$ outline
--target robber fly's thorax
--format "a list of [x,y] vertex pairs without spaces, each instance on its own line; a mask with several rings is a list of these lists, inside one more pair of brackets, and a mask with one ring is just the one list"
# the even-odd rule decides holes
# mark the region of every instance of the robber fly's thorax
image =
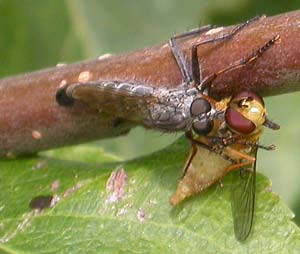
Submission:
[[154,128],[165,131],[187,131],[191,129],[193,124],[199,121],[207,121],[214,109],[210,103],[198,92],[196,88],[187,89],[183,86],[179,87],[179,88],[171,90],[162,89],[158,89],[155,91],[158,101],[152,104],[152,106],[149,110],[148,118],[144,119],[144,123],[147,127]]

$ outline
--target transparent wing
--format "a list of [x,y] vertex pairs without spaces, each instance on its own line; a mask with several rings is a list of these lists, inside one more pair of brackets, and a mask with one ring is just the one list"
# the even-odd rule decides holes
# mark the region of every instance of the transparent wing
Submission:
[[[252,227],[253,221],[254,210],[255,200],[255,193],[256,171],[256,160],[250,167],[241,169],[240,172],[240,178],[238,182],[233,191],[232,198],[232,204],[231,202],[234,225],[234,229],[235,235],[238,241],[243,241],[247,238],[250,233]],[[251,155],[256,158],[257,154],[257,148],[253,148],[250,154]]]
[[157,100],[154,94],[154,88],[137,83],[124,82],[118,81],[88,81],[86,82],[69,84],[64,88],[65,92],[68,97],[82,102],[90,107],[106,113],[131,120],[138,121],[148,114],[148,110],[151,104]]

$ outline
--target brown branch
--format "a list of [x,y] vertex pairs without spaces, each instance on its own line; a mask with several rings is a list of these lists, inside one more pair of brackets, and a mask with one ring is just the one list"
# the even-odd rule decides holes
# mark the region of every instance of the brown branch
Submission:
[[[112,80],[137,81],[154,86],[176,87],[183,81],[168,44],[147,48],[126,54],[61,66],[0,80],[0,156],[9,156],[19,154],[30,153],[51,148],[120,135],[127,132],[133,125],[127,122],[120,122],[113,114],[109,116],[100,114],[81,104],[76,104],[72,107],[60,107],[55,100],[55,93],[59,86],[65,82],[70,83],[87,78],[91,80]],[[230,94],[238,90],[245,89],[255,91],[265,96],[297,91],[300,87],[300,11],[280,15],[259,20],[240,32],[230,41],[201,46],[199,50],[199,57],[202,69],[203,77],[217,71],[235,61],[250,54],[278,33],[281,38],[281,42],[273,47],[254,63],[246,67],[224,75],[219,78],[214,82],[211,92],[215,98],[219,98]],[[197,41],[216,36],[229,31],[233,27],[227,27],[220,30],[213,30],[200,36],[184,41],[181,45],[189,57],[189,48]]]

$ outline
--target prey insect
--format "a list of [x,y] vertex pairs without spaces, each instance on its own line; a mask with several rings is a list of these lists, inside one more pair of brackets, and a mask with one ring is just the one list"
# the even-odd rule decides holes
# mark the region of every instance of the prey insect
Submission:
[[[265,147],[258,143],[264,126],[275,130],[280,126],[268,120],[263,98],[250,91],[241,91],[230,97],[217,101],[209,96],[210,87],[216,78],[223,74],[243,67],[260,57],[280,39],[278,35],[275,36],[254,52],[222,69],[202,79],[197,49],[204,44],[228,40],[245,27],[259,18],[255,18],[235,27],[232,31],[219,37],[203,41],[193,45],[191,49],[191,69],[187,62],[183,53],[178,45],[177,41],[210,30],[211,26],[203,27],[171,38],[170,47],[183,77],[183,83],[175,89],[158,88],[136,82],[129,82],[117,80],[89,81],[67,84],[59,89],[56,94],[56,101],[63,106],[70,106],[77,100],[86,104],[90,107],[109,114],[113,111],[116,116],[136,123],[148,128],[169,132],[184,131],[191,144],[191,150],[183,170],[183,176],[179,182],[175,193],[170,200],[171,205],[177,205],[185,199],[202,191],[220,180],[229,172],[235,170],[241,170],[241,178],[240,187],[234,191],[232,205],[235,234],[238,240],[245,240],[248,236],[252,226],[254,209],[255,189],[256,156],[258,148],[272,150],[272,146]],[[218,161],[214,164],[209,164],[210,161]]]

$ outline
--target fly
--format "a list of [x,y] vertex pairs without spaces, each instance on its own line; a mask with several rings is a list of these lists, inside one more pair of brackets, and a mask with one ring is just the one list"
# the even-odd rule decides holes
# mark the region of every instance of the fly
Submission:
[[254,212],[256,157],[258,148],[272,150],[273,146],[264,147],[258,143],[264,126],[274,130],[279,129],[279,125],[268,120],[264,103],[261,97],[250,91],[242,91],[230,97],[217,101],[209,96],[209,91],[214,79],[223,74],[241,68],[255,60],[280,40],[279,34],[275,36],[264,45],[253,53],[202,79],[197,51],[198,47],[204,44],[227,40],[231,38],[241,30],[259,18],[257,17],[235,27],[227,34],[200,42],[191,46],[191,70],[178,44],[177,40],[205,32],[211,29],[211,26],[205,26],[171,38],[170,47],[183,77],[183,83],[175,89],[158,88],[136,82],[129,82],[117,80],[91,81],[67,84],[59,89],[56,94],[56,101],[63,106],[72,105],[75,100],[81,101],[90,107],[109,114],[113,111],[116,116],[136,123],[148,128],[169,132],[184,131],[191,144],[191,149],[183,171],[183,176],[179,182],[175,193],[170,200],[170,204],[175,206],[185,199],[202,191],[223,178],[227,173],[236,170],[240,170],[241,174],[240,186],[234,191],[232,201],[232,209],[234,221],[234,229],[237,240],[243,241],[247,238],[251,230]]

